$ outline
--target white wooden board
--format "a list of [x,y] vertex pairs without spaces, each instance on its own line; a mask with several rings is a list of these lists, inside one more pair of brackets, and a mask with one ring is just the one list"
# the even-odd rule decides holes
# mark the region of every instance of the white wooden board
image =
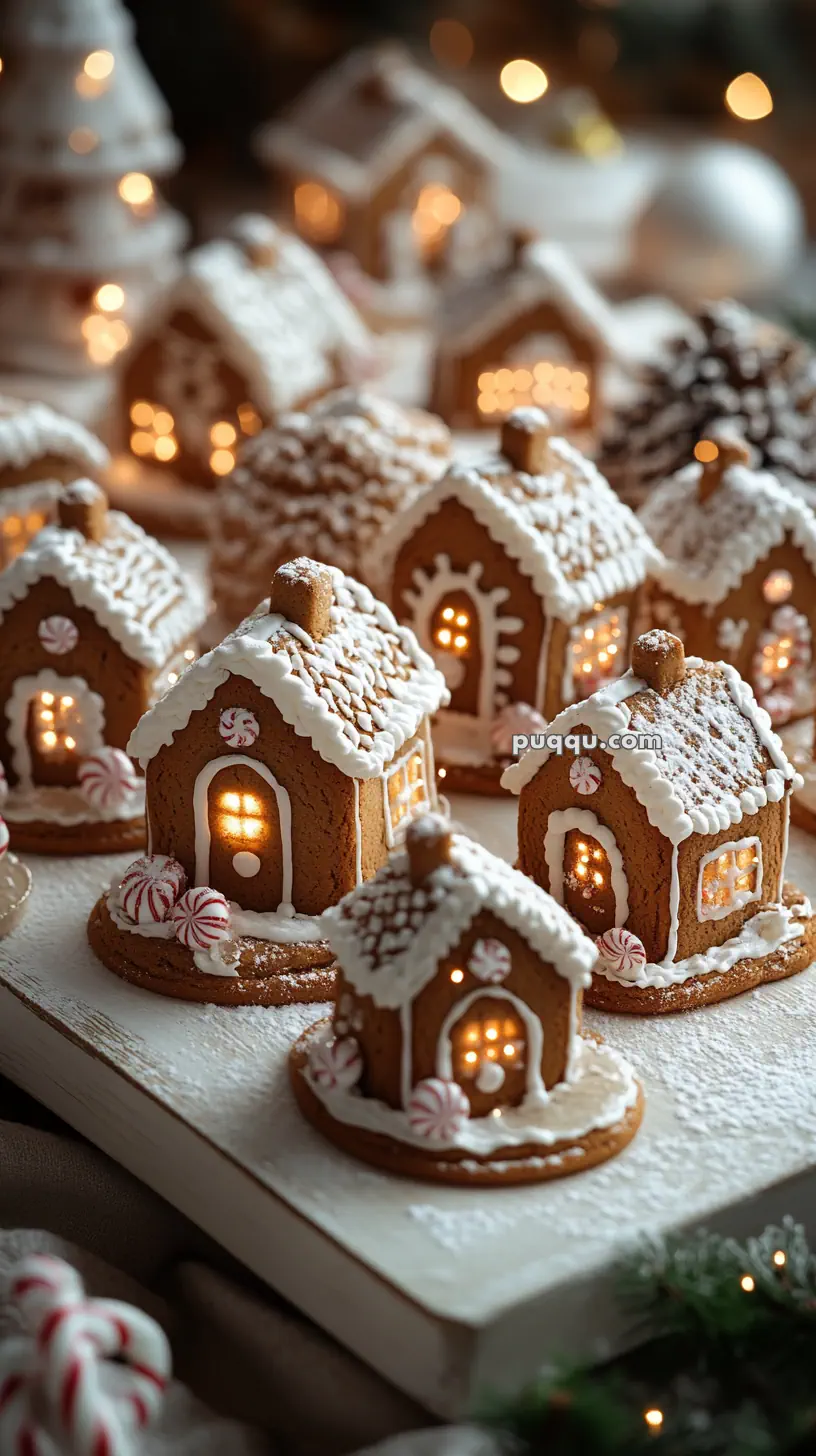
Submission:
[[[638,1234],[718,1216],[734,1228],[740,1218],[805,1212],[816,1191],[816,970],[721,1006],[683,1016],[645,1021],[588,1014],[588,1021],[625,1050],[640,1070],[648,1097],[645,1124],[629,1151],[599,1169],[538,1188],[473,1192],[402,1182],[363,1168],[329,1147],[300,1119],[287,1083],[286,1060],[289,1043],[322,1008],[224,1009],[190,1006],[152,996],[118,981],[94,960],[83,939],[86,915],[103,882],[124,859],[59,861],[31,858],[36,888],[26,924],[0,946],[0,1068],[197,1222],[281,1293],[405,1391],[443,1417],[466,1410],[475,1392],[521,1381],[550,1353],[597,1350],[599,1341],[620,1342],[604,1275],[624,1244]],[[515,803],[458,799],[452,807],[466,827],[509,858],[515,851]],[[790,873],[805,889],[816,892],[816,842],[792,833]],[[761,1208],[749,1202],[765,1192]]]

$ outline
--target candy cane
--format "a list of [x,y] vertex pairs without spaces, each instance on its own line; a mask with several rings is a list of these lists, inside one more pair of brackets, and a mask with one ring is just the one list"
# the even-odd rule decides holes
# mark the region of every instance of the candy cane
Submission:
[[8,1341],[0,1349],[0,1434],[6,1442],[0,1449],[12,1456],[56,1456],[61,1448],[76,1456],[134,1456],[133,1434],[157,1419],[170,1370],[169,1346],[161,1328],[143,1312],[116,1301],[86,1299],[81,1279],[69,1265],[48,1256],[32,1256],[19,1264],[11,1286],[11,1299],[17,1306],[29,1338]]

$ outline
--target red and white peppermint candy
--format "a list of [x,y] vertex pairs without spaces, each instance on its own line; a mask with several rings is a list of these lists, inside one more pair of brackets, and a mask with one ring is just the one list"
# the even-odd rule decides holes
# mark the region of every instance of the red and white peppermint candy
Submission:
[[464,1128],[470,1115],[469,1100],[457,1083],[433,1077],[425,1079],[417,1084],[410,1095],[407,1110],[409,1125],[414,1133],[427,1141],[442,1144],[451,1143]]
[[320,1086],[328,1090],[349,1090],[358,1083],[362,1072],[363,1064],[358,1041],[353,1037],[345,1037],[314,1043],[309,1053],[309,1067],[313,1080]]
[[494,752],[501,757],[509,757],[513,755],[513,740],[515,736],[523,736],[529,739],[533,734],[546,732],[547,724],[541,714],[530,705],[522,702],[506,704],[495,717],[491,726],[491,741]]
[[219,723],[219,730],[221,735],[230,747],[239,748],[252,745],[259,736],[260,728],[257,718],[251,711],[240,707],[232,707],[221,712]]
[[511,954],[508,947],[502,942],[494,938],[478,939],[474,946],[467,964],[468,970],[481,981],[496,985],[503,981],[510,971],[512,962]]
[[206,950],[229,936],[230,912],[228,902],[222,894],[206,886],[199,886],[189,890],[180,897],[172,912],[172,918],[177,938],[183,946],[193,951]]
[[120,903],[127,916],[136,923],[159,923],[165,920],[186,887],[186,874],[181,864],[169,856],[157,854],[140,857],[128,867],[120,883]]
[[84,798],[99,813],[113,813],[128,806],[139,782],[135,767],[129,757],[120,749],[104,746],[82,760],[77,771]]
[[68,617],[61,615],[54,615],[41,620],[38,625],[38,637],[44,649],[48,652],[55,655],[63,655],[72,651],[76,646],[79,639],[79,632],[74,622]]
[[628,979],[635,979],[646,963],[645,949],[640,939],[630,931],[622,927],[615,927],[605,932],[597,938],[596,944],[603,967]]
[[10,837],[8,826],[4,819],[0,816],[0,859],[5,855],[9,847]]
[[581,795],[589,795],[595,792],[602,782],[602,773],[600,768],[589,756],[580,756],[574,760],[570,766],[569,777],[571,786]]
[[24,1334],[6,1339],[0,1349],[0,1449],[9,1456],[53,1456],[57,1449],[84,1456],[134,1456],[133,1433],[153,1423],[158,1416],[171,1367],[169,1344],[159,1325],[141,1311],[118,1301],[88,1299],[77,1272],[58,1258],[33,1256],[22,1260],[13,1271],[9,1297],[18,1310]]
[[8,795],[8,782],[5,770],[3,764],[0,762],[0,806],[4,803]]

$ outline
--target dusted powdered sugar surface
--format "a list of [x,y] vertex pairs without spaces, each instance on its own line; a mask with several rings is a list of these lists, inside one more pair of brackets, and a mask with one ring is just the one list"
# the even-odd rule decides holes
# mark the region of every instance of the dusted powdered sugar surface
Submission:
[[472,840],[455,834],[451,842],[450,861],[436,868],[420,886],[412,886],[407,851],[393,854],[376,876],[356,889],[322,917],[326,935],[349,981],[361,995],[371,995],[378,1006],[395,1007],[409,1004],[436,973],[443,960],[482,910],[489,910],[519,934],[547,962],[576,985],[588,986],[596,955],[594,945],[561,906],[505,861]]
[[558,437],[549,439],[546,469],[536,476],[517,471],[503,457],[477,465],[454,464],[440,481],[423,492],[397,517],[375,548],[381,571],[390,570],[402,545],[448,499],[459,500],[530,578],[550,613],[570,623],[595,604],[620,592],[634,589],[644,580],[649,564],[656,559],[656,549],[635,515],[618,498],[594,466],[572,443]]
[[87,608],[132,659],[148,667],[161,667],[173,652],[200,628],[206,615],[206,600],[198,583],[185,577],[172,554],[124,514],[109,511],[107,530],[102,542],[88,541],[78,531],[49,526],[41,530],[0,576],[0,622],[13,604],[23,600],[38,581],[52,579],[65,588],[79,607]]
[[[401,1181],[358,1164],[326,1143],[300,1116],[288,1087],[287,1056],[292,1039],[330,1009],[322,1006],[228,1010],[189,1005],[148,995],[118,980],[96,963],[83,938],[86,913],[105,880],[122,873],[131,856],[58,862],[32,858],[35,892],[25,924],[0,950],[0,976],[94,1056],[105,1058],[177,1119],[290,1205],[357,1261],[360,1289],[369,1270],[434,1313],[443,1329],[452,1321],[512,1320],[512,1311],[534,1298],[541,1300],[541,1341],[558,1348],[571,1302],[571,1282],[591,1279],[639,1235],[707,1219],[816,1164],[816,1025],[812,1012],[816,975],[813,970],[738,999],[688,1014],[651,1019],[586,1013],[586,1024],[632,1061],[645,1087],[645,1123],[630,1147],[605,1165],[570,1179],[527,1188],[472,1191]],[[511,856],[515,846],[515,806],[508,801],[484,802],[461,799],[452,806],[465,828]],[[814,842],[793,829],[789,874],[806,892],[816,884]],[[357,1301],[341,1306],[327,1287],[324,1316],[340,1339],[356,1339]],[[807,1186],[794,1183],[785,1192],[785,1209],[804,1215]],[[224,1233],[240,1251],[242,1208],[236,1203]],[[0,1021],[4,1069],[18,1066],[19,1045],[8,1043]],[[518,1326],[519,1359],[530,1338],[529,1311]],[[268,1256],[279,1259],[282,1277],[289,1252],[273,1243]],[[588,1294],[575,1291],[584,1312]],[[315,1282],[304,1270],[304,1288]]]
[[76,463],[79,473],[104,469],[109,462],[109,452],[103,444],[82,425],[39,402],[31,403],[0,396],[0,472],[5,469],[23,469],[39,458],[46,456],[56,456]]
[[771,474],[735,464],[725,471],[717,489],[702,503],[699,498],[699,484],[703,467],[696,461],[657,487],[639,513],[640,520],[664,556],[664,562],[656,565],[653,574],[663,587],[677,597],[693,604],[716,604],[724,600],[753,568],[787,537],[800,547],[811,567],[816,571],[816,520],[807,506]]
[[128,752],[144,763],[187,724],[193,712],[206,706],[218,688],[232,676],[249,678],[275,703],[286,722],[310,740],[321,757],[357,778],[373,778],[416,731],[427,714],[434,712],[449,699],[443,678],[410,630],[398,625],[392,613],[366,587],[334,568],[327,568],[332,578],[331,630],[320,640],[313,640],[306,631],[277,614],[269,614],[265,603],[220,645],[194,663],[170,691],[142,719],[130,739]]

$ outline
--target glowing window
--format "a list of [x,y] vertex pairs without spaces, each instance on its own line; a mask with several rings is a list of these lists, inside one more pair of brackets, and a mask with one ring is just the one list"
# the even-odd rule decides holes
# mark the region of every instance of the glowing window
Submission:
[[626,670],[625,651],[626,642],[627,610],[623,607],[605,607],[596,603],[593,615],[572,626],[568,639],[565,690],[565,701],[580,701],[595,691],[607,681],[616,677]]
[[295,187],[293,196],[295,219],[299,232],[312,242],[326,244],[337,239],[342,229],[344,218],[344,210],[340,199],[325,186],[315,181],[303,181]]
[[220,794],[219,805],[221,812],[221,827],[228,838],[248,842],[256,841],[262,837],[264,826],[262,815],[262,805],[256,794],[240,791],[228,791]]
[[740,909],[750,902],[760,899],[762,886],[762,853],[760,839],[752,837],[722,845],[705,856],[700,863],[697,904],[697,914],[700,921],[720,919]]
[[461,200],[449,186],[440,182],[428,182],[420,188],[412,214],[412,228],[420,253],[427,258],[431,258],[441,251],[449,230],[463,212]]
[[470,611],[467,606],[463,606],[460,594],[455,597],[444,597],[436,608],[431,623],[431,634],[434,646],[463,658],[469,657],[472,644],[472,627]]
[[569,423],[586,414],[589,408],[591,383],[586,367],[572,367],[562,363],[534,357],[490,365],[479,374],[476,389],[476,405],[479,415],[485,418],[500,418],[517,408],[537,405],[555,411]]
[[772,604],[780,604],[787,601],[793,590],[793,580],[790,572],[783,569],[775,569],[766,576],[763,583],[763,595],[766,601]]
[[505,1070],[524,1068],[525,1040],[523,1028],[514,1015],[505,1013],[494,1015],[489,1014],[470,1020],[456,1030],[453,1039],[454,1062],[457,1079],[474,1081],[482,1075],[485,1064],[493,1063]]
[[417,745],[391,769],[385,781],[386,793],[387,837],[390,843],[403,832],[409,820],[417,814],[431,808],[428,790],[424,745]]
[[82,724],[82,715],[74,695],[43,691],[36,694],[33,700],[33,725],[37,751],[45,758],[62,760],[69,759],[75,754]]

